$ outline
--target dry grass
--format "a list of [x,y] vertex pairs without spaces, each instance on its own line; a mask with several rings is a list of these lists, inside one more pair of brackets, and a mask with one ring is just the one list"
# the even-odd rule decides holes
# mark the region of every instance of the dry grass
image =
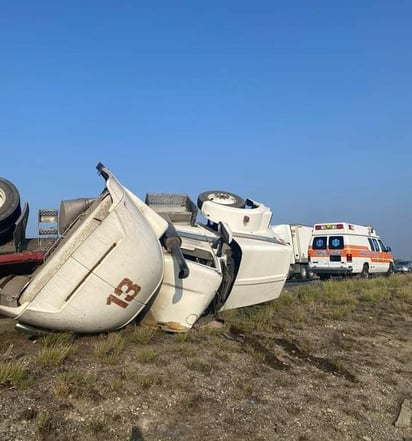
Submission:
[[56,396],[63,399],[68,397],[71,395],[87,395],[87,390],[91,388],[96,382],[96,377],[93,375],[85,375],[81,373],[75,372],[65,372],[60,374],[57,381],[53,387],[53,391]]
[[74,350],[74,343],[73,345],[74,336],[69,333],[50,333],[43,336],[39,339],[40,348],[36,358],[36,362],[42,365],[60,365]]
[[[22,397],[21,386],[27,381],[30,370],[35,379],[37,394],[30,390],[24,406],[33,404],[33,417],[25,418],[35,439],[40,434],[45,439],[60,439],[66,424],[77,424],[75,437],[82,432],[82,439],[109,439],[107,429],[130,421],[130,409],[164,409],[164,419],[169,418],[174,408],[185,417],[191,412],[203,415],[206,409],[213,411],[217,403],[231,404],[233,410],[213,415],[216,421],[232,420],[238,423],[238,409],[252,409],[256,400],[267,400],[266,411],[274,408],[269,401],[279,392],[293,394],[294,388],[306,379],[312,388],[306,402],[316,403],[322,393],[314,393],[326,382],[337,384],[343,381],[337,374],[324,376],[334,367],[338,372],[353,368],[355,374],[384,366],[386,358],[377,359],[374,355],[380,347],[374,340],[377,329],[391,329],[391,323],[399,323],[400,329],[408,330],[408,322],[412,309],[412,276],[396,276],[389,278],[353,279],[308,283],[282,293],[279,299],[269,303],[221,313],[225,326],[220,328],[204,327],[185,334],[168,334],[141,326],[131,326],[122,331],[100,336],[88,336],[74,340],[72,335],[52,333],[39,339],[37,343],[21,338],[22,346],[7,352],[20,360],[0,363],[0,391],[10,395],[3,409],[17,396]],[[402,378],[408,374],[407,353],[398,364],[400,371],[385,377],[385,384],[403,385]],[[86,422],[65,421],[66,414],[95,408],[109,409],[108,402],[113,413],[105,410],[86,413]],[[45,364],[51,364],[46,369],[35,364],[42,350],[47,355]],[[117,401],[131,398],[132,405],[122,410]],[[279,359],[288,369],[273,367],[272,359]],[[410,337],[407,331],[399,337],[393,336],[393,342]],[[397,352],[389,343],[385,348],[389,355]],[[322,371],[320,361],[327,362],[329,371]],[[262,380],[271,387],[262,394]],[[164,432],[146,438],[163,439]],[[19,414],[9,416],[10,421],[18,421]],[[76,356],[64,353],[71,346]],[[40,396],[41,402],[34,404],[32,398]],[[129,434],[122,432],[122,439],[131,439]],[[352,386],[345,382],[345,392]],[[231,433],[233,439],[243,439]]]
[[29,378],[26,366],[22,362],[16,361],[7,361],[3,362],[0,362],[0,384],[3,385],[21,386],[28,382]]
[[152,348],[145,348],[139,350],[136,355],[136,360],[140,363],[150,363],[157,359],[160,354],[159,351]]
[[273,328],[284,329],[292,325],[301,329],[309,319],[326,319],[341,320],[349,316],[356,311],[361,302],[374,303],[385,301],[390,301],[398,312],[409,310],[408,306],[412,301],[412,275],[396,275],[391,277],[379,277],[367,279],[360,279],[352,278],[340,280],[333,280],[304,284],[289,291],[284,290],[279,298],[275,301],[242,310],[232,311],[227,315],[223,314],[224,318],[232,324],[241,324],[244,329],[268,331]]
[[37,426],[40,432],[45,433],[50,432],[51,428],[52,428],[50,415],[46,412],[41,412],[37,415],[36,422]]
[[190,357],[185,360],[185,365],[186,365],[188,369],[196,371],[205,374],[210,374],[212,367],[209,362],[206,361],[202,358],[198,357]]
[[49,333],[44,335],[40,337],[38,341],[39,341],[40,345],[44,347],[51,347],[61,345],[68,345],[73,343],[74,339],[74,335],[70,333],[51,332]]
[[100,361],[107,363],[112,363],[119,360],[119,358],[123,352],[125,347],[125,340],[123,336],[119,333],[112,333],[104,336],[100,336],[98,340],[94,346],[94,352],[95,356],[99,358]]
[[132,328],[131,331],[126,334],[126,339],[131,342],[142,345],[145,344],[149,344],[159,331],[155,328],[142,325],[138,326]]
[[135,379],[135,381],[138,386],[143,389],[147,389],[154,385],[158,385],[162,384],[162,380],[161,380],[160,376],[159,376],[155,374],[149,374],[147,375],[137,375]]
[[73,350],[73,345],[65,345],[63,346],[56,346],[44,347],[40,349],[38,354],[36,358],[37,363],[44,365],[57,365],[63,363],[63,362]]

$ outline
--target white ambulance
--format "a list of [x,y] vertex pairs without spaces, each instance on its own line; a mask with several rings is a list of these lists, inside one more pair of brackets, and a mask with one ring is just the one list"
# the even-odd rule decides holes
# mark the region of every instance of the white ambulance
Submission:
[[362,277],[367,277],[371,274],[378,274],[378,273],[390,275],[394,272],[394,265],[390,247],[386,247],[372,226],[365,226],[352,224],[343,222],[337,223],[320,223],[313,226],[312,238],[309,248],[309,267],[311,271],[322,279],[326,279],[333,276],[359,275]]

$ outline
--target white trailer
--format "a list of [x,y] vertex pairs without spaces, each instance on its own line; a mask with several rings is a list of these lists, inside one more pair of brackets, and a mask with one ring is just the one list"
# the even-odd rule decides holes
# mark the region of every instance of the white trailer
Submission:
[[292,250],[290,264],[289,278],[305,279],[309,279],[313,276],[312,272],[308,270],[309,260],[308,255],[308,251],[312,236],[312,227],[298,224],[282,224],[278,225],[272,225],[272,229],[277,236],[287,244],[291,246]]

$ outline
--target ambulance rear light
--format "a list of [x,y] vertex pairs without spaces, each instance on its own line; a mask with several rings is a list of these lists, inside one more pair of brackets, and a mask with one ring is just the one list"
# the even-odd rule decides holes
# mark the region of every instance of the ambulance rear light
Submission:
[[347,254],[346,257],[347,262],[352,262],[352,254]]
[[344,225],[340,223],[341,224],[331,224],[315,225],[315,230],[323,230],[340,229],[344,229]]

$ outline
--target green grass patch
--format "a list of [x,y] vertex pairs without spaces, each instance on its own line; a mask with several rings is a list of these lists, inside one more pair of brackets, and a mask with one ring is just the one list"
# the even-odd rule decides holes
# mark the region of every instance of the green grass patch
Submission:
[[140,344],[148,344],[151,342],[158,332],[158,329],[156,328],[141,325],[135,327],[125,335],[127,340],[133,343]]
[[293,322],[294,325],[298,327],[302,327],[304,324],[307,318],[307,310],[301,305],[297,305],[290,309],[289,319]]
[[156,350],[152,348],[145,348],[138,351],[136,356],[136,360],[140,363],[150,363],[154,361],[160,355],[159,351]]
[[328,318],[335,320],[341,320],[348,316],[355,310],[357,305],[355,304],[340,304],[330,309],[329,311],[325,312],[325,316]]
[[163,383],[162,382],[161,377],[155,374],[149,374],[147,375],[137,375],[135,379],[136,384],[141,388],[143,389],[147,389],[155,385],[159,385]]
[[174,354],[178,354],[182,356],[190,356],[195,355],[198,351],[195,345],[192,344],[188,341],[182,341],[179,339],[173,346],[172,351]]
[[56,397],[62,399],[66,399],[72,396],[84,398],[90,398],[95,401],[99,398],[98,393],[95,388],[97,381],[96,375],[87,375],[77,372],[71,371],[60,374],[52,389]]
[[44,365],[57,365],[62,364],[65,359],[73,352],[73,345],[58,345],[54,346],[47,346],[40,349],[37,355],[36,359],[37,363]]
[[27,369],[23,363],[16,361],[7,361],[3,362],[0,362],[0,384],[2,385],[23,386],[29,382],[30,380]]
[[39,338],[40,349],[36,357],[36,362],[43,365],[60,365],[74,350],[74,343],[73,345],[74,338],[73,334],[67,333],[60,333],[56,332],[47,334]]
[[407,301],[412,301],[412,287],[407,286],[405,287],[400,287],[391,291],[391,293],[394,298],[401,299]]
[[37,415],[36,419],[36,423],[38,428],[40,432],[45,433],[51,432],[50,431],[52,427],[51,419],[50,415],[46,412],[41,412]]
[[230,316],[231,322],[239,324],[246,329],[267,330],[271,328],[285,329],[292,324],[298,328],[304,326],[309,318],[341,320],[349,316],[356,311],[360,303],[376,303],[384,301],[394,305],[397,312],[409,310],[409,306],[412,301],[412,274],[410,275],[397,275],[390,277],[372,277],[368,279],[351,278],[343,279],[333,279],[328,281],[305,284],[290,290],[284,290],[279,298],[259,309],[257,307],[245,308],[245,311],[235,312]]
[[38,340],[41,346],[46,347],[64,346],[72,344],[74,340],[74,335],[70,333],[51,332],[47,334],[42,336]]
[[111,333],[104,336],[100,336],[99,340],[95,343],[94,348],[94,354],[102,361],[106,363],[112,363],[119,360],[119,358],[123,352],[125,347],[125,339],[121,334],[117,333]]
[[210,363],[200,358],[194,357],[195,358],[190,357],[185,360],[185,365],[186,365],[188,369],[197,371],[198,372],[209,375],[211,371],[211,367]]
[[374,289],[363,290],[359,295],[359,299],[362,301],[367,302],[377,302],[386,298],[390,297],[391,294],[389,289],[388,288],[383,286],[384,287],[377,287]]
[[225,332],[229,329],[231,325],[238,325],[247,330],[271,331],[272,327],[272,320],[281,308],[281,305],[290,304],[296,302],[287,292],[276,300],[262,304],[260,304],[234,310],[224,311],[218,315],[219,317],[224,320],[225,326],[221,333]]

